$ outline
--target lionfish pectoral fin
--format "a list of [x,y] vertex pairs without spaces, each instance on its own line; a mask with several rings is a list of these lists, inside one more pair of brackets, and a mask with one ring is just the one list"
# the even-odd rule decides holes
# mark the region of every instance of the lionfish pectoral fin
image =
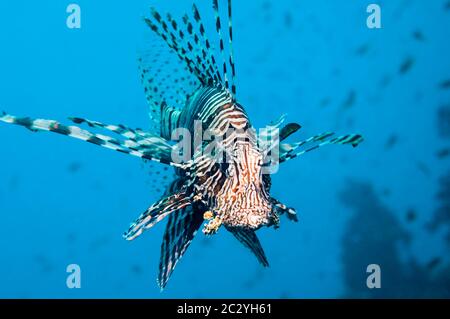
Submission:
[[175,267],[187,250],[203,221],[202,214],[196,211],[193,206],[188,206],[174,213],[169,215],[161,247],[160,263],[159,265],[158,284],[163,291]]
[[132,240],[141,235],[144,230],[150,228],[160,221],[165,217],[170,214],[187,206],[191,205],[191,198],[184,192],[180,192],[175,194],[164,197],[158,201],[146,210],[135,222],[131,224],[127,232],[123,235],[126,240]]
[[182,164],[175,163],[171,161],[172,147],[166,140],[150,133],[133,131],[121,125],[108,125],[79,118],[71,118],[72,121],[79,124],[86,123],[92,127],[102,128],[119,134],[126,139],[118,139],[105,135],[93,133],[77,126],[65,125],[55,120],[41,119],[35,119],[27,117],[16,117],[4,112],[0,117],[0,121],[11,124],[20,125],[34,132],[43,131],[52,132],[78,139],[109,149],[144,159],[171,165],[177,167],[182,167]]
[[302,155],[308,152],[318,149],[322,146],[332,144],[347,145],[351,145],[354,147],[358,146],[363,140],[362,136],[358,134],[350,134],[337,137],[333,137],[335,133],[329,132],[319,134],[297,143],[287,144],[280,144],[279,157],[279,163],[284,162]]
[[298,217],[296,211],[292,208],[288,207],[277,200],[273,198],[271,198],[271,200],[273,208],[273,212],[276,216],[280,216],[281,215],[286,214],[289,220],[296,222],[298,222]]
[[258,260],[264,267],[268,267],[269,265],[267,258],[259,240],[254,230],[243,228],[235,228],[227,227],[228,231],[229,231],[246,247],[251,250],[251,252],[255,255]]
[[301,125],[296,123],[290,123],[286,125],[280,130],[279,137],[280,141],[282,141],[289,137],[291,135],[298,131],[301,127]]
[[265,128],[261,130],[258,136],[258,144],[264,149],[264,153],[266,156],[275,150],[281,147],[280,142],[284,140],[294,133],[298,131],[301,127],[301,125],[294,123],[290,123],[282,127],[283,122],[284,123],[286,115],[283,114],[278,120],[270,124]]

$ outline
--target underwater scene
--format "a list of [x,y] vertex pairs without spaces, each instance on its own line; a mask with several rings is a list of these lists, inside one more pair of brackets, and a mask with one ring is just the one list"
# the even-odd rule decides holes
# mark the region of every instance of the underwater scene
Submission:
[[[29,1],[0,1],[0,219],[0,298],[450,298],[450,0],[261,0],[241,1],[217,0],[61,1],[51,0]],[[227,161],[214,161],[202,153],[208,148],[203,140],[183,158],[172,133],[181,127],[195,130],[196,125],[227,137],[221,142]],[[264,137],[273,145],[263,148]],[[195,145],[196,130],[189,147]],[[229,138],[224,131],[234,128]]]

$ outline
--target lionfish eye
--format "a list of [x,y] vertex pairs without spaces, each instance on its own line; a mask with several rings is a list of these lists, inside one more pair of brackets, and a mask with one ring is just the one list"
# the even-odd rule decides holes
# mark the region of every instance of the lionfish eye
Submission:
[[220,164],[220,167],[223,172],[226,172],[227,171],[229,167],[229,163],[224,162]]

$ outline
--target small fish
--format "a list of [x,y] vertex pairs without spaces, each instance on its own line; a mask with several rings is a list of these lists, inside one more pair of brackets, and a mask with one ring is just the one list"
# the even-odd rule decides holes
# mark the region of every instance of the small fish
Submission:
[[381,79],[379,83],[379,86],[382,88],[386,88],[391,82],[391,76],[387,75],[384,75]]
[[397,144],[398,140],[398,139],[397,135],[393,134],[388,139],[385,144],[385,149],[387,150],[391,149]]
[[419,161],[417,162],[416,163],[417,167],[419,171],[421,171],[424,175],[429,176],[430,176],[431,173],[429,167],[423,162]]
[[262,9],[265,11],[270,11],[272,7],[271,2],[269,1],[264,1],[262,4]]
[[417,30],[413,31],[412,35],[414,39],[420,42],[424,42],[425,41],[425,37],[421,31],[420,30]]
[[437,127],[439,134],[442,138],[449,138],[450,136],[450,105],[443,105],[438,108],[436,117],[437,119]]
[[293,19],[292,15],[288,10],[286,13],[285,11],[284,18],[284,24],[286,28],[291,29],[293,25]]
[[416,220],[417,216],[416,212],[414,211],[416,210],[410,209],[409,209],[406,214],[406,219],[408,222],[412,222]]
[[92,241],[90,245],[90,249],[92,252],[96,252],[108,245],[109,241],[110,241],[108,236],[102,236]]
[[349,108],[353,106],[355,104],[356,100],[356,92],[354,90],[350,90],[346,98],[342,104],[342,108]]
[[133,265],[131,268],[131,272],[136,275],[141,275],[143,272],[143,270],[141,266],[137,265]]
[[415,60],[411,57],[407,57],[401,64],[399,68],[399,73],[401,74],[405,74],[409,72],[412,68],[415,62]]
[[48,257],[42,254],[38,254],[34,256],[34,260],[38,265],[42,273],[49,273],[53,271],[54,267]]
[[388,188],[384,188],[382,191],[382,195],[387,197],[391,195],[391,190]]
[[77,162],[73,162],[69,164],[67,168],[69,172],[74,173],[78,172],[81,169],[82,165],[81,163]]
[[[176,175],[161,198],[146,209],[130,226],[124,234],[125,240],[133,240],[162,220],[168,219],[161,248],[158,282],[161,289],[165,287],[173,271],[201,227],[204,234],[210,236],[224,228],[233,234],[240,243],[251,251],[262,265],[267,267],[269,263],[256,233],[262,226],[279,228],[281,214],[293,222],[298,220],[296,211],[271,196],[271,169],[286,162],[327,145],[347,145],[356,147],[364,140],[360,134],[349,134],[337,136],[332,132],[321,133],[295,143],[282,142],[302,127],[295,123],[284,124],[284,117],[270,124],[263,130],[256,132],[243,105],[237,100],[235,60],[234,56],[231,0],[227,1],[228,32],[224,32],[218,0],[212,0],[212,6],[215,17],[215,33],[219,51],[215,53],[196,5],[192,6],[192,15],[185,15],[178,21],[171,14],[161,15],[154,7],[143,21],[163,44],[143,54],[138,60],[140,76],[149,107],[149,113],[154,130],[134,129],[124,125],[112,125],[77,117],[70,118],[74,125],[65,125],[57,121],[14,116],[4,113],[0,117],[1,122],[23,126],[33,132],[46,131],[61,134],[128,155],[172,167]],[[202,132],[211,132],[219,141],[211,147],[206,141],[195,142]],[[189,133],[193,138],[174,145],[172,134],[179,132]],[[111,135],[96,134],[80,126],[105,130]],[[97,248],[108,243],[102,236],[92,247]],[[355,95],[353,90],[345,104],[350,106],[354,103]],[[166,50],[170,55],[160,54],[158,50]],[[228,34],[228,45],[225,45],[224,34]]]
[[443,8],[444,8],[445,12],[446,11],[450,10],[450,1],[446,1]]
[[367,54],[370,48],[369,44],[366,43],[362,45],[356,49],[355,53],[359,56],[363,56]]
[[437,267],[442,263],[442,259],[439,257],[435,257],[429,261],[427,265],[427,269],[429,270],[433,270]]
[[320,107],[325,108],[323,107],[327,107],[331,102],[331,99],[328,97],[323,98],[320,102]]
[[71,244],[75,242],[76,242],[77,238],[77,235],[73,232],[69,232],[71,233],[67,234],[66,239],[67,242]]
[[443,81],[439,84],[439,88],[443,90],[447,90],[450,89],[450,79],[448,79]]
[[447,158],[450,154],[450,148],[444,148],[436,152],[436,157],[440,159],[442,159]]

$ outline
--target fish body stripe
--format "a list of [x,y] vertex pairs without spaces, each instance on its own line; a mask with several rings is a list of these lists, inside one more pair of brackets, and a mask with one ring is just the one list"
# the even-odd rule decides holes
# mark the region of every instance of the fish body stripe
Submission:
[[232,98],[227,89],[214,87],[205,87],[199,89],[190,99],[186,107],[181,113],[179,123],[180,127],[186,128],[193,133],[195,121],[201,121],[206,128],[208,128],[208,124],[217,113],[217,111],[224,105],[232,103]]

